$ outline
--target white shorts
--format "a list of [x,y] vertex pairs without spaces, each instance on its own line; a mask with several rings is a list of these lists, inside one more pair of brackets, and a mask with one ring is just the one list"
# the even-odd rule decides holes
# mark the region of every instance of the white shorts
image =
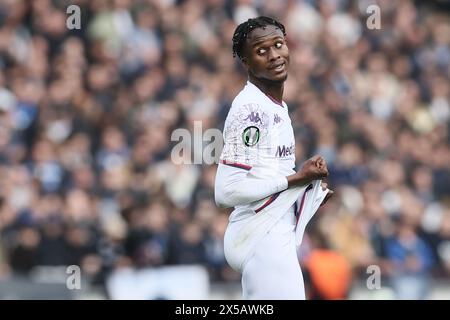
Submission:
[[295,223],[294,208],[287,212],[256,246],[252,254],[243,266],[242,275],[243,299],[250,299],[297,300],[305,300],[305,294],[303,278],[298,259],[295,241]]

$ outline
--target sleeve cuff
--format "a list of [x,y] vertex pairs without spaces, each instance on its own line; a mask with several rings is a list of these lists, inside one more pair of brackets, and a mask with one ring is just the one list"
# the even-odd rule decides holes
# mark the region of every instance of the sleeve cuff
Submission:
[[281,177],[276,179],[276,192],[278,192],[286,190],[288,187],[288,181],[286,177]]

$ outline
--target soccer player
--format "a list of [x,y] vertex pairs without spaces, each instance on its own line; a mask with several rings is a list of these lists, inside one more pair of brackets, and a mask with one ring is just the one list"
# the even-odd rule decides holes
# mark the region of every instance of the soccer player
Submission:
[[248,74],[248,80],[242,91],[235,97],[225,122],[224,133],[224,148],[221,155],[215,183],[215,200],[219,207],[234,207],[225,235],[225,253],[228,263],[236,270],[242,273],[243,298],[248,299],[305,299],[303,279],[297,256],[297,247],[301,242],[306,225],[321,204],[327,201],[333,193],[320,180],[329,175],[325,159],[317,155],[307,160],[299,171],[295,172],[295,141],[287,104],[282,100],[284,84],[287,78],[289,63],[289,51],[286,43],[284,26],[279,22],[271,18],[262,16],[245,21],[236,28],[233,38],[233,55],[239,57]]

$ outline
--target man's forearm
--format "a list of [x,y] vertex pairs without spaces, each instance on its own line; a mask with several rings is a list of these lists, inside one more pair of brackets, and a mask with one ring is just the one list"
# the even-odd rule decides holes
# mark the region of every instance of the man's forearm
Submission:
[[248,204],[255,201],[263,199],[278,192],[285,190],[288,186],[287,178],[282,176],[268,179],[260,179],[249,176],[248,174],[240,169],[237,169],[221,165],[220,164],[216,175],[215,192],[215,199],[217,204],[221,207],[235,207],[233,206]]
[[313,180],[310,178],[305,177],[305,175],[300,172],[298,172],[294,174],[286,177],[288,182],[288,188],[297,186],[301,186],[306,185],[312,182]]

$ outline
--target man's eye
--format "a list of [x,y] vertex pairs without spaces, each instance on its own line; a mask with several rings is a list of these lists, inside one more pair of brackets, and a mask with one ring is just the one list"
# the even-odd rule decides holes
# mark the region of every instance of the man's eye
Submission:
[[282,43],[281,42],[277,42],[275,45],[277,49],[280,49],[282,47]]
[[257,53],[260,54],[260,55],[265,53],[266,51],[267,50],[261,48],[257,50]]

